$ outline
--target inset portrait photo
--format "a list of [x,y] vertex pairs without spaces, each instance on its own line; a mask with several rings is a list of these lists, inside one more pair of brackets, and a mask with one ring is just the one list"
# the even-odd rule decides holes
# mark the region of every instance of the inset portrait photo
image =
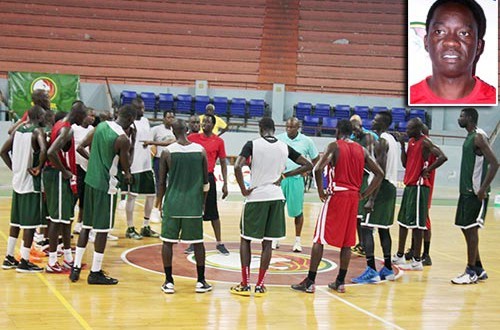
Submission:
[[463,106],[467,105],[482,106],[494,106],[498,104],[498,4],[496,0],[408,0],[408,102],[409,106],[418,105],[436,105]]

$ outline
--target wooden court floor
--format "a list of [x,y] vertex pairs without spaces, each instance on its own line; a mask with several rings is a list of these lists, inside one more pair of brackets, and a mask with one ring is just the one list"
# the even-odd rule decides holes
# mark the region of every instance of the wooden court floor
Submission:
[[[296,293],[286,285],[268,285],[269,294],[264,297],[240,297],[229,294],[229,287],[235,283],[226,282],[224,277],[210,281],[214,287],[212,293],[194,294],[195,279],[175,276],[176,293],[168,296],[160,291],[163,275],[128,265],[121,258],[123,251],[160,242],[151,238],[135,241],[124,238],[125,220],[123,211],[117,209],[117,222],[114,234],[121,238],[117,241],[108,243],[103,268],[121,281],[118,285],[110,287],[86,285],[87,270],[82,271],[82,279],[77,283],[70,283],[67,276],[47,274],[20,274],[12,270],[0,270],[0,329],[72,329],[157,328],[198,329],[341,329],[500,329],[500,258],[498,252],[500,233],[500,209],[489,208],[485,229],[480,232],[480,252],[490,279],[477,285],[455,286],[449,280],[463,271],[466,263],[464,240],[460,231],[452,225],[455,211],[453,206],[437,206],[432,207],[433,231],[431,254],[434,264],[421,272],[406,272],[397,281],[372,285],[349,286],[345,294],[332,293],[326,286],[318,286],[315,294]],[[239,242],[238,230],[241,202],[227,201],[219,204],[224,242]],[[5,254],[10,208],[10,198],[4,196],[0,201],[0,254]],[[310,245],[314,223],[320,204],[306,202],[303,246]],[[205,224],[207,250],[214,250],[213,231],[209,224]],[[289,220],[287,230],[288,236],[282,249],[288,248],[293,242],[293,221]],[[140,200],[136,208],[136,227],[142,224],[142,204]],[[174,258],[185,258],[182,244],[176,248]],[[93,247],[90,243],[84,261],[91,263]],[[394,252],[397,242],[397,227],[392,228]],[[359,275],[349,272],[346,279]],[[382,256],[377,244],[376,256]],[[152,225],[158,231],[160,225]]]

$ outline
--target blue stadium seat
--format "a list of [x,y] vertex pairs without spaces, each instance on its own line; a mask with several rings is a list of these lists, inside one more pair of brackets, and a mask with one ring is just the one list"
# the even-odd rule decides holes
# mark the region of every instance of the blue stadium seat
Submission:
[[329,104],[326,104],[318,103],[315,105],[314,116],[323,117],[323,118],[327,117],[331,117],[330,116],[331,109]]
[[264,116],[265,105],[265,101],[261,99],[251,99],[249,102],[249,117],[254,118],[260,118]]
[[354,114],[356,114],[360,116],[362,120],[364,119],[368,119],[369,117],[369,107],[367,106],[355,106],[354,109]]
[[311,115],[312,113],[312,103],[300,102],[296,104],[295,109],[295,117],[300,120],[303,120],[306,115]]
[[426,111],[423,109],[410,109],[409,115],[409,119],[416,118],[418,118],[417,117],[421,119],[423,123],[425,123],[427,122],[426,117]]
[[407,122],[405,121],[400,121],[397,126],[397,131],[402,132],[406,132],[407,124]]
[[404,108],[392,108],[391,112],[393,120],[393,122],[397,122],[395,123],[406,121],[406,109]]
[[375,117],[377,113],[384,111],[388,111],[389,109],[387,107],[383,106],[373,106],[372,109],[372,118],[374,118]]
[[160,111],[173,110],[174,104],[174,98],[173,94],[167,93],[159,93],[158,98],[158,106]]
[[362,127],[366,129],[371,130],[372,126],[372,120],[370,119],[362,119]]
[[335,108],[335,116],[338,120],[345,119],[349,120],[350,116],[350,105],[336,105]]
[[134,91],[129,91],[125,90],[121,92],[120,99],[122,105],[129,104],[131,104],[132,100],[136,98],[137,97],[137,93]]
[[189,94],[178,94],[177,97],[176,107],[176,111],[179,113],[191,114],[192,110],[192,96]]
[[304,116],[302,127],[302,133],[306,135],[316,136],[318,131],[320,119],[321,118],[317,116],[307,115],[309,116]]
[[239,117],[246,118],[247,115],[246,110],[246,99],[244,98],[234,98],[231,100],[230,109],[230,115],[233,117]]
[[156,97],[155,93],[151,92],[142,92],[140,95],[144,102],[145,106],[145,111],[155,111],[156,107]]
[[336,131],[338,120],[337,118],[328,117],[324,117],[323,119],[322,126],[322,134],[326,134],[333,135]]
[[205,114],[205,110],[206,106],[210,103],[210,99],[209,96],[195,96],[195,106],[194,104],[196,114]]
[[221,116],[227,116],[228,108],[228,98],[226,97],[213,96],[213,103],[215,107],[215,114]]

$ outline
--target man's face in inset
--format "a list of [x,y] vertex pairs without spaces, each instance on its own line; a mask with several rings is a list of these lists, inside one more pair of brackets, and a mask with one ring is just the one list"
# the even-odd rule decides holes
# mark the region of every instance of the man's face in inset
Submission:
[[474,72],[474,62],[477,56],[481,55],[485,41],[478,39],[478,25],[472,13],[466,6],[455,3],[447,3],[437,8],[429,24],[428,33],[424,39],[425,47],[428,52],[432,62],[433,75],[439,75],[448,78],[455,78],[465,75],[472,76]]

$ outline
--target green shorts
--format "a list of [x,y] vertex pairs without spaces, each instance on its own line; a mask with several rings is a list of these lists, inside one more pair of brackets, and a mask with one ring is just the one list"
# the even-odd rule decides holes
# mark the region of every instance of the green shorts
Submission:
[[171,217],[167,214],[164,213],[163,216],[161,236],[161,240],[165,242],[176,243],[180,241],[186,243],[203,243],[203,223],[202,216],[186,218],[187,217]]
[[396,198],[396,187],[388,181],[384,179],[381,184],[379,191],[375,199],[374,203],[374,207],[372,212],[367,214],[363,220],[362,219],[361,225],[370,227],[383,228],[388,228],[393,225],[394,219],[395,208]]
[[85,200],[82,219],[83,222],[82,227],[88,229],[92,229],[97,232],[108,232],[112,230],[114,226],[116,204],[117,194],[108,194],[107,191],[98,190],[86,184],[85,187]]
[[244,205],[240,225],[241,237],[248,240],[253,240],[260,241],[265,240],[284,239],[286,235],[286,229],[284,211],[285,200],[272,200],[274,201],[246,202]]
[[[368,200],[368,198],[364,198],[366,199],[360,199],[358,206],[358,214],[357,218],[362,220],[365,219],[366,213],[364,206]],[[366,171],[363,175],[362,185],[361,186],[360,191],[361,193],[365,191],[368,186],[368,182],[369,174],[367,174]]]
[[39,227],[41,224],[41,209],[42,205],[41,194],[40,192],[29,193],[19,194],[14,191],[12,195],[11,218],[11,226],[18,227],[24,229],[33,229]]
[[49,224],[50,218],[48,212],[47,205],[46,194],[44,193],[42,193],[42,198],[41,217],[41,223],[40,227],[44,228],[48,227],[48,222]]
[[156,195],[156,185],[153,170],[144,172],[132,174],[132,185],[128,186],[122,183],[121,186],[122,193],[129,193],[133,195],[137,195],[141,194],[148,195]]
[[[401,226],[412,229],[420,229],[425,230],[427,229],[426,224],[428,213],[429,193],[430,189],[426,186],[406,186],[404,189],[400,210],[398,216],[398,222]],[[417,209],[417,205],[419,205],[418,211]],[[417,218],[417,212],[418,214],[418,221]]]
[[304,180],[302,176],[295,176],[289,177],[281,181],[281,187],[284,195],[286,199],[287,212],[289,217],[295,217],[299,216],[303,213],[304,193]]
[[479,200],[476,195],[472,194],[460,194],[456,212],[455,225],[463,229],[468,229],[477,226],[483,227],[484,225],[486,214],[488,202],[488,198],[483,200]]
[[74,208],[76,201],[76,197],[73,193],[70,187],[70,180],[64,179],[62,177],[62,172],[56,169],[49,167],[45,167],[43,174],[43,181],[47,202],[47,209],[49,217],[52,222],[59,223],[70,224],[74,216]]

